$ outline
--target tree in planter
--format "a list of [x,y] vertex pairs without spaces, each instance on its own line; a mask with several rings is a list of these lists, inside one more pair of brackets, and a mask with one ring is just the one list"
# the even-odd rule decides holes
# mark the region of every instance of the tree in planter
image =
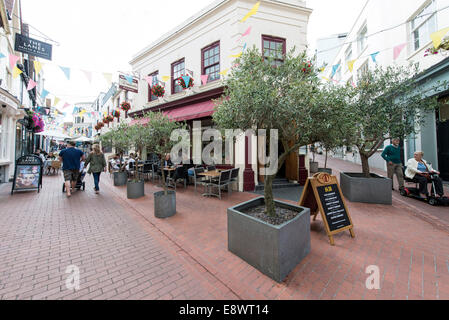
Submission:
[[[143,149],[151,147],[152,135],[152,128],[147,125],[137,124],[132,126],[128,127],[126,131],[130,142],[130,147],[134,148],[137,153],[142,154]],[[137,177],[132,181],[136,182],[138,181]]]
[[[185,129],[185,125],[171,120],[161,112],[150,112],[143,115],[148,121],[145,127],[147,143],[146,146],[157,154],[161,160],[161,168],[163,169],[165,156],[166,154],[170,154],[173,148],[179,141],[171,141],[171,136],[174,131]],[[164,194],[167,195],[168,191],[164,169],[162,171],[162,175]]]
[[124,153],[128,150],[131,144],[131,140],[128,131],[129,127],[125,124],[120,124],[119,126],[109,131],[105,134],[100,137],[101,143],[102,141],[103,146],[111,147],[115,149],[116,154],[120,155],[120,172],[125,171],[122,165],[123,161],[123,157]]
[[353,90],[350,101],[347,105],[346,116],[341,120],[344,125],[346,145],[356,146],[361,158],[363,174],[367,178],[371,177],[370,171],[369,160],[383,145],[386,140],[396,137],[404,137],[417,132],[417,128],[424,123],[427,113],[436,109],[438,105],[436,97],[428,97],[424,91],[414,79],[419,70],[417,64],[407,66],[398,66],[378,67],[363,74],[357,87],[352,89],[348,87],[348,91]]
[[[272,217],[276,216],[272,187],[274,178],[288,156],[303,146],[316,142],[311,134],[314,123],[313,114],[318,104],[320,80],[318,78],[318,70],[307,56],[305,52],[295,55],[294,49],[285,56],[281,65],[272,58],[266,59],[257,49],[254,48],[244,53],[237,63],[239,67],[233,69],[231,76],[225,81],[225,91],[223,97],[218,103],[213,117],[215,122],[220,128],[227,129],[254,130],[265,129],[268,136],[271,130],[278,130],[278,137],[284,148],[285,152],[279,157],[275,174],[266,176],[265,183],[265,198],[266,214]],[[271,137],[267,137],[269,142]]]

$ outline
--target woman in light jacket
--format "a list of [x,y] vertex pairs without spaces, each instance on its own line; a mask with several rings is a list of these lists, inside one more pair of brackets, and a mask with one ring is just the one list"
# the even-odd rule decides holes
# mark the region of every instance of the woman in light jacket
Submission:
[[414,155],[414,159],[410,159],[407,164],[406,176],[410,179],[419,184],[420,193],[423,198],[429,198],[428,183],[433,180],[435,184],[436,192],[440,197],[444,197],[444,192],[442,180],[438,176],[440,173],[434,170],[430,164],[429,164],[423,159],[424,153],[420,151],[416,151]]
[[100,178],[101,173],[106,170],[106,160],[104,155],[101,151],[100,147],[98,144],[94,144],[93,147],[93,152],[89,154],[85,164],[85,168],[90,163],[90,167],[88,171],[89,174],[93,174],[95,187],[95,193],[98,194],[100,190],[99,186]]

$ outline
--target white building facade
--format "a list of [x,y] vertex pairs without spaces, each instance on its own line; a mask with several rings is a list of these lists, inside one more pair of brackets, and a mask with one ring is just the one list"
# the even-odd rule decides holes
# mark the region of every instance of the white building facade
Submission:
[[[252,9],[256,2],[251,0],[218,0],[135,55],[130,63],[134,74],[138,74],[140,79],[149,78],[152,84],[163,83],[166,93],[163,98],[154,97],[150,91],[150,87],[146,81],[139,81],[139,93],[134,96],[130,116],[137,118],[147,111],[161,111],[175,121],[186,121],[189,128],[193,131],[193,121],[200,122],[203,131],[215,126],[212,120],[214,109],[214,100],[223,95],[223,79],[235,64],[235,57],[245,49],[255,47],[262,52],[262,48],[287,52],[295,46],[298,52],[306,49],[307,27],[311,10],[306,7],[305,1],[286,0],[282,1],[261,1],[257,13],[242,23],[242,19]],[[231,166],[241,168],[239,190],[254,190],[254,185],[260,181],[257,161],[251,161],[257,158],[257,138],[247,139],[243,137],[236,144]],[[184,91],[175,80],[182,75],[193,77],[194,87]],[[201,153],[204,143],[193,142],[192,153]],[[203,83],[201,75],[208,75],[207,83]],[[289,180],[298,180],[298,174],[294,174]]]

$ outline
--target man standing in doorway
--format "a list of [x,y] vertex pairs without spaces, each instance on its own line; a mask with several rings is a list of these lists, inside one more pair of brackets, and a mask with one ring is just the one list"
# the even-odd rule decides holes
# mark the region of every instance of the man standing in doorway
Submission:
[[[392,144],[386,147],[382,154],[382,157],[387,163],[388,178],[393,180],[395,173],[398,180],[400,190],[404,189],[404,179],[403,168],[401,158],[400,138],[396,138],[392,140]],[[393,190],[395,190],[394,187],[393,185]]]
[[59,159],[63,164],[63,168],[65,184],[67,195],[67,197],[71,197],[71,191],[72,193],[71,187],[75,192],[76,187],[76,183],[80,172],[80,168],[81,160],[84,161],[86,157],[82,151],[75,148],[75,142],[69,142],[66,149],[62,150],[59,155]]

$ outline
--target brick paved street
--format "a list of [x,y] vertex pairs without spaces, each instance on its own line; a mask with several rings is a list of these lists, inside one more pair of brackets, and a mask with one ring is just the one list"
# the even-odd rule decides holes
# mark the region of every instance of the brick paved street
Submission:
[[[312,251],[281,285],[276,283],[227,251],[227,229],[226,208],[257,196],[253,194],[239,193],[224,196],[223,200],[204,198],[194,194],[192,186],[186,190],[179,188],[177,192],[178,215],[166,220],[154,218],[152,192],[160,189],[150,183],[146,184],[146,198],[131,201],[126,199],[126,187],[113,187],[110,179],[105,175],[102,182],[104,190],[100,196],[94,195],[91,185],[91,177],[87,176],[88,188],[67,200],[60,191],[62,178],[44,178],[44,189],[39,195],[32,193],[9,195],[9,185],[0,186],[0,299],[91,299],[347,299],[449,299],[449,233],[445,228],[425,221],[409,207],[395,199],[393,206],[371,205],[348,203],[355,226],[356,239],[351,239],[347,233],[336,236],[336,247],[330,246],[321,221],[312,223]],[[75,293],[65,290],[65,268],[71,264],[77,264],[81,270],[81,290]],[[371,265],[378,265],[381,272],[381,290],[368,291],[365,286],[367,275],[364,270]],[[447,213],[449,208],[440,208]]]

